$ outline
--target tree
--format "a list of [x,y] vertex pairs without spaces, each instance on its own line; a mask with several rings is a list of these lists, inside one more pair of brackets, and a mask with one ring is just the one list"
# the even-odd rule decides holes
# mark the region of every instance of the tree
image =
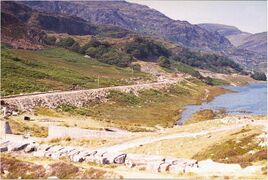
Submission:
[[100,61],[104,63],[120,66],[118,67],[127,67],[132,61],[132,57],[127,54],[126,54],[115,49],[111,49],[111,50],[101,56],[99,60]]
[[109,48],[111,45],[109,43],[105,42],[101,42],[97,40],[94,38],[93,37],[90,41],[83,46],[82,45],[81,51],[84,53],[86,53],[87,50],[92,47],[96,48],[102,46],[102,48],[105,47],[105,48]]
[[53,36],[49,36],[45,38],[44,43],[48,45],[55,45],[56,39],[57,38]]
[[75,42],[70,48],[70,50],[75,51],[73,52],[81,53],[81,48],[78,42]]
[[64,48],[68,47],[71,47],[75,42],[75,40],[74,39],[70,37],[68,37],[60,39],[60,41],[56,44],[59,46],[66,47]]
[[125,48],[125,52],[132,55],[133,56],[138,59],[146,59],[151,58],[149,59],[157,58],[161,56],[169,57],[169,52],[165,47],[160,44],[148,39],[144,38],[135,38],[132,42],[128,43]]
[[91,47],[87,49],[85,53],[87,55],[91,57],[95,58],[97,53],[97,48],[93,47]]
[[158,60],[158,64],[162,67],[166,68],[170,68],[171,64],[168,58],[164,57],[165,56],[160,56]]

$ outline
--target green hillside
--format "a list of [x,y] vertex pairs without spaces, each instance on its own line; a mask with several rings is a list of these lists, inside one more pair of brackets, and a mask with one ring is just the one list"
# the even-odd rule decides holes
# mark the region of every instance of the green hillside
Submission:
[[98,75],[100,78],[100,87],[114,86],[131,84],[135,82],[131,79],[138,78],[142,80],[147,80],[151,78],[148,74],[136,71],[133,71],[129,68],[120,68],[115,66],[104,64],[94,59],[85,58],[81,55],[62,48],[53,48],[44,50],[36,51],[12,49],[4,47],[1,53],[1,95],[3,96],[24,93],[36,92],[37,91],[43,92],[51,90],[69,90],[74,87],[85,88],[98,88]]

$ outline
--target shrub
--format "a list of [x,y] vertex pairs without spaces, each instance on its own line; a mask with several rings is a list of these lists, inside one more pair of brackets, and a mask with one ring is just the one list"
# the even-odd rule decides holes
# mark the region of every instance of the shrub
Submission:
[[193,67],[197,67],[203,69],[207,69],[215,72],[228,73],[231,71],[241,72],[243,69],[236,63],[232,60],[224,56],[222,56],[214,54],[203,54],[199,52],[195,52],[187,50],[185,50],[173,57],[175,61],[177,61],[188,65]]
[[85,53],[85,54],[90,56],[91,57],[95,58],[98,51],[97,48],[93,47],[91,47],[87,49]]
[[131,42],[126,45],[125,51],[129,54],[130,54],[136,58],[140,59],[144,59],[149,58],[149,59],[156,58],[163,56],[168,57],[169,55],[169,51],[163,46],[151,40],[139,38],[135,38],[134,41]]
[[70,50],[75,51],[73,52],[81,53],[81,48],[78,42],[74,42],[74,43],[70,48]]
[[141,65],[137,64],[132,64],[131,67],[134,71],[139,71],[140,73],[141,69]]
[[170,68],[171,64],[168,58],[164,57],[165,56],[160,56],[159,61],[158,59],[158,64],[162,67],[166,68]]
[[112,90],[108,96],[109,99],[115,102],[127,105],[135,105],[139,103],[140,102],[140,98],[131,93],[127,93],[118,91]]
[[58,43],[56,44],[59,46],[66,47],[64,48],[68,47],[71,47],[75,42],[75,40],[74,39],[70,37],[68,37],[60,39]]
[[92,47],[96,48],[101,47],[101,49],[108,48],[111,46],[109,43],[105,42],[101,42],[97,40],[94,38],[93,37],[90,41],[83,46],[82,47],[81,49],[82,53],[86,53],[87,50]]
[[56,39],[57,38],[53,36],[49,36],[45,38],[44,43],[48,45],[55,45]]
[[119,51],[115,49],[113,49],[103,55],[101,57],[99,60],[104,63],[110,64],[112,65],[116,65],[120,67],[127,67],[132,61],[132,57],[129,55]]

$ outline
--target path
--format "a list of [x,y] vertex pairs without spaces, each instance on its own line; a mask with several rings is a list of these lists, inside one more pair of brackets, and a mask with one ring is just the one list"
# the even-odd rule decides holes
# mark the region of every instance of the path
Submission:
[[[249,123],[242,123],[240,124],[236,124],[231,126],[227,126],[220,128],[201,131],[200,132],[190,133],[182,132],[184,133],[179,133],[168,135],[157,137],[149,137],[133,140],[132,142],[128,142],[121,144],[116,145],[102,148],[103,151],[116,152],[118,152],[126,150],[130,148],[138,147],[141,145],[149,144],[155,142],[163,140],[166,140],[180,138],[184,138],[202,136],[212,133],[214,133],[224,131],[228,131],[241,128]],[[260,121],[253,122],[252,125],[261,125],[266,126],[266,121],[258,120]]]

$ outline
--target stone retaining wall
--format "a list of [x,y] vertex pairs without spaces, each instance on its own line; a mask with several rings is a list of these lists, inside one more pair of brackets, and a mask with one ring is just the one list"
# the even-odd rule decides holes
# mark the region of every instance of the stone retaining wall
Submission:
[[124,92],[130,92],[135,94],[139,91],[149,89],[159,89],[164,88],[178,81],[165,81],[167,82],[162,82],[146,84],[135,85],[125,86],[120,86],[104,88],[84,90],[70,91],[56,92],[46,93],[15,96],[9,97],[1,98],[1,106],[7,106],[11,107],[20,111],[30,111],[37,106],[41,106],[51,108],[55,108],[61,104],[67,104],[72,105],[78,107],[82,107],[82,106],[91,102],[101,102],[105,100],[110,90],[116,90]]

